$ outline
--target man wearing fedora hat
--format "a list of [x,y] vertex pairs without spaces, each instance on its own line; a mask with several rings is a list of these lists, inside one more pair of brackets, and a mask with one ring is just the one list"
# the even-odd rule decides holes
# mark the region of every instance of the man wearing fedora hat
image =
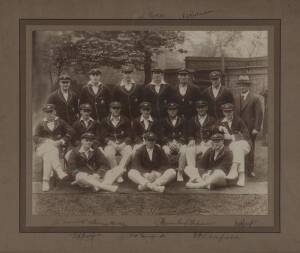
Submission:
[[62,152],[63,147],[66,147],[68,143],[71,139],[73,134],[73,129],[63,120],[56,116],[56,112],[54,104],[46,104],[43,109],[45,116],[41,122],[36,127],[33,139],[37,147],[36,151],[38,156],[42,158],[43,162],[43,176],[42,191],[50,191],[50,178],[56,173],[59,179],[63,180],[68,176],[64,171],[62,165],[60,161],[60,152]]
[[168,160],[163,150],[157,145],[155,145],[157,138],[155,134],[151,132],[147,132],[144,137],[145,139],[145,144],[140,148],[139,148],[134,156],[133,161],[132,169],[129,170],[128,174],[128,178],[138,185],[138,190],[143,191],[148,189],[154,191],[162,193],[165,189],[165,185],[169,183],[176,178],[176,171],[173,169],[168,167]]
[[57,116],[65,121],[70,125],[72,125],[78,118],[79,111],[78,108],[78,104],[79,102],[78,97],[75,92],[72,91],[70,87],[71,83],[71,79],[69,75],[67,73],[63,73],[58,77],[59,88],[49,95],[48,100],[47,98],[47,103],[55,105],[56,111]]
[[203,99],[207,101],[208,103],[208,114],[218,119],[222,118],[223,116],[221,108],[221,105],[225,103],[230,103],[234,104],[234,97],[232,92],[221,84],[221,72],[217,71],[213,71],[209,74],[209,78],[212,84],[212,85],[204,90],[202,96],[203,94]]
[[108,191],[115,192],[118,188],[118,186],[113,184],[115,181],[123,172],[120,168],[115,168],[109,169],[109,164],[106,158],[102,152],[97,148],[96,149],[92,148],[93,143],[95,139],[95,135],[91,133],[85,133],[81,135],[81,144],[77,147],[72,150],[67,160],[68,170],[69,173],[73,179],[72,185],[78,185],[84,188],[92,188],[96,192],[100,190],[100,189]]
[[150,102],[152,105],[152,112],[153,116],[160,120],[166,116],[166,113],[167,105],[170,101],[172,97],[173,93],[171,86],[164,81],[163,78],[163,70],[159,68],[153,68],[152,71],[152,81],[144,87],[143,97],[144,101]]
[[252,144],[252,148],[250,153],[248,155],[246,161],[246,171],[249,176],[255,176],[254,169],[254,163],[255,141],[257,135],[261,129],[263,116],[262,105],[260,100],[257,94],[250,90],[252,82],[250,80],[248,75],[241,75],[238,80],[237,85],[241,87],[241,92],[236,98],[236,107],[235,105],[236,112],[242,119],[245,123],[248,128],[249,133]]
[[248,129],[243,120],[239,116],[234,113],[234,105],[230,103],[225,103],[221,107],[224,117],[218,121],[216,125],[215,130],[224,134],[225,144],[233,153],[233,163],[230,171],[228,175],[227,174],[227,179],[232,180],[238,179],[236,184],[239,186],[245,186],[245,156],[250,152],[251,148],[251,142],[249,134]]
[[111,94],[107,87],[101,82],[101,70],[97,68],[94,68],[89,71],[89,82],[81,89],[79,101],[80,104],[84,104],[86,103],[91,105],[92,109],[91,113],[91,117],[96,120],[100,121],[108,115],[109,111],[109,105],[111,101]]
[[212,143],[211,147],[203,155],[201,161],[201,165],[199,169],[195,167],[186,167],[184,171],[190,179],[185,186],[188,188],[205,188],[210,190],[217,187],[223,187],[228,185],[227,174],[228,176],[233,160],[233,156],[232,152],[224,144],[224,135],[220,133],[216,133],[211,136],[210,139]]
[[200,91],[198,87],[190,83],[190,71],[184,68],[185,69],[180,69],[177,74],[178,79],[179,81],[178,85],[174,86],[173,88],[173,92],[172,99],[174,99],[179,106],[179,110],[178,114],[183,116],[188,120],[193,117],[196,113],[195,108],[195,102],[200,99]]
[[123,66],[122,71],[123,77],[120,84],[116,87],[115,88],[113,92],[113,99],[114,101],[118,101],[121,103],[122,107],[122,114],[131,120],[135,119],[139,114],[139,105],[142,100],[143,92],[143,86],[141,85],[136,84],[136,83],[132,77],[133,69],[132,67],[128,66]]

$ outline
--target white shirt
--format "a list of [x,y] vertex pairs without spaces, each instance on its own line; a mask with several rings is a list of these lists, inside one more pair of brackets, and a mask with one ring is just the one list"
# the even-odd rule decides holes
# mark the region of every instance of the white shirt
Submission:
[[54,121],[58,119],[58,117],[54,117],[56,118],[52,121],[49,121],[45,118],[42,120],[45,121],[48,128],[52,131],[54,130],[55,122]]
[[146,148],[148,155],[150,160],[152,161],[153,155],[153,149],[150,149]]
[[126,82],[125,80],[122,80],[120,84],[121,88],[123,85],[124,87],[127,91],[130,91],[133,87],[135,84],[135,82],[132,78],[130,82]]
[[68,101],[69,94],[68,90],[67,92],[61,90],[63,96],[66,102],[67,101]]
[[198,114],[198,120],[201,126],[203,126],[205,119],[206,121],[207,115],[207,114],[203,116],[199,116]]
[[89,126],[89,122],[93,122],[94,120],[90,117],[86,120],[84,120],[81,116],[80,121],[84,123],[87,128]]
[[150,84],[150,85],[154,85],[156,93],[159,93],[161,85],[164,84],[166,84],[163,80],[159,83],[154,83],[153,80]]
[[89,148],[89,149],[85,151],[81,145],[81,149],[80,147],[79,152],[85,155],[87,159],[88,158],[89,158],[90,153],[94,150],[91,148]]
[[232,123],[232,119],[231,121],[229,121],[225,118],[221,121],[223,122],[227,122],[227,123],[231,130]]
[[173,119],[171,119],[171,122],[173,126],[175,126],[177,122],[178,117],[177,116]]
[[94,94],[97,94],[100,88],[100,86],[103,84],[100,82],[95,84],[90,82],[87,84],[91,85],[92,91],[93,89]]
[[180,95],[184,96],[185,95],[187,91],[187,87],[189,87],[187,85],[181,86],[183,85],[179,85],[179,91]]
[[148,119],[146,119],[142,116],[144,115],[141,115],[140,122],[143,122],[146,130],[148,129],[150,121],[151,122],[153,122],[153,120],[151,116],[150,115]]
[[220,90],[221,86],[221,83],[216,89],[213,85],[212,87],[212,91],[215,98],[216,98]]
[[244,101],[245,101],[249,93],[249,91],[245,92],[247,93],[241,93],[241,95]]
[[116,127],[120,121],[120,116],[116,117],[118,118],[111,116],[110,119],[113,125]]

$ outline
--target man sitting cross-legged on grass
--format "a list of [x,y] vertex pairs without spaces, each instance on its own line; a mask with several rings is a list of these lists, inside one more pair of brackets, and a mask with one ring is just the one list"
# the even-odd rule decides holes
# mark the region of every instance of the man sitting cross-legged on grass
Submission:
[[231,151],[224,145],[224,135],[220,133],[217,133],[211,136],[212,143],[212,147],[207,150],[203,155],[201,159],[201,164],[200,171],[206,171],[201,177],[199,171],[196,167],[191,167],[187,166],[184,171],[189,176],[190,180],[186,185],[187,188],[203,188],[212,189],[216,187],[222,187],[227,186],[228,182],[226,177],[230,170],[232,163],[233,159],[233,155]]
[[43,111],[45,114],[45,118],[36,126],[34,137],[34,141],[37,145],[37,155],[42,158],[43,162],[43,176],[42,191],[50,191],[50,186],[49,182],[51,177],[55,174],[62,180],[66,180],[67,176],[63,169],[62,164],[60,160],[60,156],[64,151],[73,134],[73,129],[63,120],[56,116],[56,110],[54,104],[47,104],[43,107]]
[[176,178],[176,170],[167,167],[168,163],[167,157],[163,150],[157,145],[155,143],[157,138],[155,134],[151,132],[149,132],[144,135],[145,140],[145,144],[137,150],[135,155],[133,159],[133,164],[132,168],[128,173],[128,178],[138,185],[138,190],[142,191],[148,189],[158,192],[164,192],[166,184],[170,182]]
[[92,146],[95,139],[95,135],[91,133],[84,133],[81,137],[81,145],[73,149],[70,154],[67,162],[70,175],[72,176],[74,180],[71,184],[76,184],[84,188],[92,188],[95,192],[100,190],[100,189],[113,192],[117,191],[118,187],[117,185],[112,185],[115,181],[124,171],[117,167],[109,170],[109,165],[108,161],[102,152],[97,148],[93,150]]
[[132,124],[132,130],[134,146],[133,149],[133,155],[136,151],[136,150],[145,144],[144,136],[145,134],[146,133],[150,131],[154,133],[158,136],[160,130],[159,123],[158,121],[151,116],[151,103],[147,102],[142,102],[140,105],[140,110],[141,116],[135,119]]

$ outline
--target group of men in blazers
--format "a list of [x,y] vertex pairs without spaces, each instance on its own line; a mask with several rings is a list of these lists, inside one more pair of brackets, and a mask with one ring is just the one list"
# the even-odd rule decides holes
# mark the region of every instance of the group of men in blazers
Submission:
[[[250,89],[251,83],[248,76],[240,76],[238,83],[241,87],[241,93],[236,99],[229,89],[221,85],[221,74],[218,70],[210,73],[211,86],[201,92],[198,87],[190,83],[190,72],[186,69],[178,70],[178,85],[167,84],[164,80],[162,69],[156,68],[152,69],[152,81],[146,85],[138,85],[133,78],[133,69],[127,66],[122,69],[123,79],[112,91],[101,82],[101,69],[90,69],[89,80],[78,95],[71,90],[71,77],[64,73],[59,76],[59,88],[50,95],[43,109],[45,117],[36,127],[34,135],[38,155],[43,159],[43,191],[50,191],[49,180],[54,174],[63,181],[72,179],[72,183],[84,187],[91,188],[95,191],[102,190],[115,192],[126,177],[138,185],[138,190],[151,190],[163,193],[167,184],[174,180],[183,181],[187,178],[186,187],[212,189],[213,187],[233,184],[245,186],[245,173],[250,176],[255,176],[253,169],[255,139],[261,127],[262,119],[262,108],[259,98]],[[61,158],[66,159],[66,170],[61,162]]]

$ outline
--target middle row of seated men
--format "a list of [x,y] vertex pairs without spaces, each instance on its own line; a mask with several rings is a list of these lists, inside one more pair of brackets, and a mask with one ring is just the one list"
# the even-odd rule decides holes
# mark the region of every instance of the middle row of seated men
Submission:
[[[208,106],[207,101],[200,100],[195,103],[197,115],[186,121],[183,116],[178,116],[178,104],[170,102],[167,107],[167,116],[159,121],[151,116],[151,104],[145,101],[140,104],[140,116],[131,122],[128,118],[122,115],[122,107],[120,102],[116,101],[110,103],[110,115],[99,122],[91,118],[91,106],[87,104],[80,104],[80,118],[74,123],[72,127],[63,121],[67,130],[60,134],[60,138],[66,135],[74,148],[67,152],[68,169],[73,178],[74,182],[82,186],[91,186],[96,191],[100,189],[116,191],[117,187],[114,182],[122,182],[124,173],[128,170],[128,178],[137,183],[139,190],[148,189],[160,192],[164,192],[164,185],[177,177],[177,181],[183,181],[183,174],[188,175],[190,179],[186,186],[200,188],[206,187],[210,188],[212,183],[206,184],[198,172],[196,163],[197,157],[201,157],[201,164],[207,157],[207,152],[216,146],[214,142],[223,142],[232,155],[226,155],[227,159],[226,166],[231,168],[221,169],[227,173],[215,172],[211,175],[218,177],[222,174],[221,183],[217,179],[216,184],[224,185],[225,180],[235,181],[238,186],[245,186],[245,172],[244,163],[245,155],[250,152],[251,144],[247,127],[241,119],[234,114],[234,105],[230,103],[223,104],[221,108],[224,116],[218,120],[208,115]],[[46,114],[45,122],[37,126],[35,136],[38,140],[39,146],[38,150],[47,150],[49,146],[45,149],[44,139],[52,139],[50,129],[44,125],[51,119],[46,115],[53,114],[53,121],[57,120],[55,106],[49,103],[43,109]],[[55,167],[58,175],[59,166],[48,166],[57,163],[50,160],[57,159],[55,155],[50,157],[45,151],[41,156],[44,160],[43,173],[43,190],[49,190],[50,169]],[[102,174],[97,172],[102,160],[108,162],[104,167],[112,169],[101,169]],[[96,151],[99,159],[87,153]],[[120,161],[116,158],[116,153],[121,156]],[[213,157],[211,162],[215,163],[217,157]],[[132,160],[130,171],[128,165]],[[146,170],[140,169],[146,165]]]

